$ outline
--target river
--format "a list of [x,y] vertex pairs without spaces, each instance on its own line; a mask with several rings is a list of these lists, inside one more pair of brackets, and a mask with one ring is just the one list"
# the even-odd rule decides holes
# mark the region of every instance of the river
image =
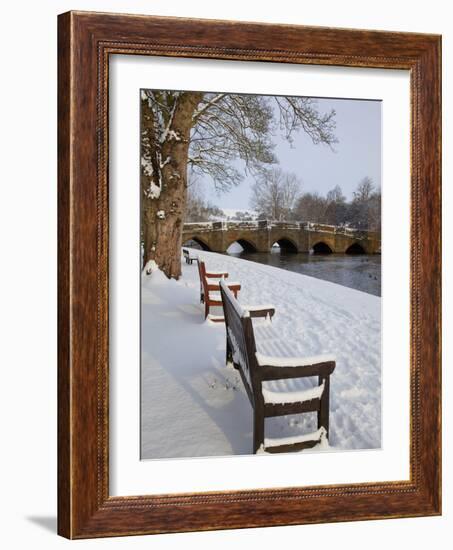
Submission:
[[357,255],[335,254],[322,255],[302,253],[281,253],[279,248],[273,248],[271,253],[247,252],[228,252],[229,255],[256,262],[277,267],[328,281],[381,297],[381,255]]

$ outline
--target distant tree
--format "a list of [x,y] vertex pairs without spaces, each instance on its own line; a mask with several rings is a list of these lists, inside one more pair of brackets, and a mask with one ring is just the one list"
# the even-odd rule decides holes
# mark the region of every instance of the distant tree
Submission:
[[184,222],[203,222],[221,219],[225,217],[223,210],[222,210],[205,199],[203,191],[201,187],[195,183],[195,184],[188,186],[187,203]]
[[187,187],[187,193],[186,206],[184,220],[186,222],[202,221],[198,219],[201,214],[201,208],[205,200],[203,189],[199,183],[198,178],[193,178],[190,182]]
[[346,198],[343,194],[341,187],[337,185],[327,193],[326,198],[325,221],[327,224],[339,225],[343,224],[347,218],[348,214],[348,206],[346,202]]
[[380,218],[380,191],[377,191],[371,178],[365,176],[359,183],[356,189],[353,193],[353,198],[349,210],[349,218],[352,226],[362,229],[380,228],[381,219]]
[[[331,145],[336,142],[335,131],[335,111],[320,114],[315,98],[281,97],[216,93],[141,90],[141,230],[144,253],[143,264],[153,259],[169,278],[179,278],[181,271],[180,251],[187,200],[188,171],[209,176],[220,191],[236,185],[243,179],[244,173],[257,174],[262,168],[275,163],[273,136],[279,129],[290,142],[295,132],[302,131],[309,135],[313,142]],[[243,168],[238,166],[237,160],[242,161]]]
[[320,223],[326,223],[326,217],[327,203],[326,199],[316,192],[306,192],[298,199],[295,211],[297,219],[301,221]]
[[283,172],[281,168],[273,168],[269,170],[263,170],[252,187],[252,193],[250,201],[250,206],[255,210],[259,212],[262,217],[274,220],[283,220],[288,218],[295,206],[301,191],[301,183],[295,174]]
[[326,198],[328,203],[334,203],[338,204],[346,202],[346,198],[343,193],[341,188],[338,184],[334,188],[327,192]]
[[378,187],[372,194],[369,199],[368,212],[369,217],[368,224],[368,228],[374,231],[381,232],[381,191]]
[[356,228],[380,231],[381,225],[381,190],[376,188],[370,178],[363,178],[353,193],[353,199],[348,202],[343,194],[341,187],[337,185],[327,193],[325,197],[317,193],[304,193],[298,200],[294,212],[295,218],[301,221],[339,225],[348,225]]
[[365,203],[371,196],[375,189],[375,187],[371,178],[367,176],[362,179],[359,183],[356,189],[353,193],[353,200],[359,203]]

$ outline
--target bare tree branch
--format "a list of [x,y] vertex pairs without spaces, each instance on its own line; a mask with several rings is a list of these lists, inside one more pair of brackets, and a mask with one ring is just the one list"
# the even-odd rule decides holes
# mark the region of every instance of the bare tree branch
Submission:
[[261,175],[252,187],[252,193],[250,205],[255,211],[269,219],[276,220],[288,219],[290,213],[294,208],[301,192],[301,183],[295,174],[284,172],[279,167],[263,171]]

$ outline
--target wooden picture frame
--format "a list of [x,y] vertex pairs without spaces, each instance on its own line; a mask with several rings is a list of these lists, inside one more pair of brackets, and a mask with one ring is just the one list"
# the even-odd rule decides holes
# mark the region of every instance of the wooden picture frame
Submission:
[[[58,42],[59,51],[58,152],[59,311],[58,382],[58,533],[69,538],[80,538],[142,534],[436,515],[441,513],[441,337],[440,326],[441,290],[441,85],[440,80],[441,38],[436,35],[339,29],[80,12],[71,12],[59,15]],[[342,485],[124,497],[109,496],[109,389],[108,182],[108,106],[109,58],[110,54],[204,58],[410,70],[411,130],[410,391],[410,480]]]

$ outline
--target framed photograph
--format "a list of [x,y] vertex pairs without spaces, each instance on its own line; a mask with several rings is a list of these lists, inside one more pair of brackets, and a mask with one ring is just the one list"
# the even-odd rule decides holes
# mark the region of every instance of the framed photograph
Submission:
[[59,211],[58,531],[67,539],[434,515],[441,514],[440,223],[441,200],[440,37],[432,35],[79,12],[59,15],[58,195]]

